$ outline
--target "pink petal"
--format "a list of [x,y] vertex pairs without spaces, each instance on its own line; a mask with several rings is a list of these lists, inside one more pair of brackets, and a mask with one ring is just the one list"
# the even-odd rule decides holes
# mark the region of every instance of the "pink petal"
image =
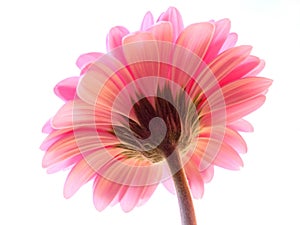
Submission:
[[211,181],[214,175],[214,166],[210,166],[205,169],[206,170],[201,171],[201,174],[203,181],[207,183]]
[[86,53],[79,56],[76,62],[76,66],[77,65],[79,69],[83,70],[86,66],[94,62],[100,57],[104,54],[103,53],[97,52],[89,52],[91,53]]
[[240,79],[238,80],[230,83],[221,88],[223,89],[222,90],[225,101],[227,105],[236,104],[239,102],[248,100],[249,99],[261,94],[265,92],[272,83],[272,80],[266,78],[258,77],[249,77],[247,78]]
[[58,111],[52,119],[51,123],[53,128],[58,129],[73,128],[71,129],[86,127],[90,127],[91,131],[90,132],[101,127],[102,130],[110,129],[111,123],[111,115],[109,111],[104,109],[97,108],[94,106],[86,103],[78,99],[77,100],[71,101],[66,102]]
[[239,79],[251,73],[255,68],[259,67],[259,70],[262,70],[263,66],[260,59],[254,56],[249,55],[240,65],[239,65],[234,69],[226,76],[221,80],[220,81],[220,86],[222,86],[226,84]]
[[225,143],[221,141],[216,139],[206,138],[200,138],[197,144],[197,147],[194,154],[197,154],[201,161],[198,167],[201,172],[205,171],[208,168],[214,164],[221,167],[228,169],[235,170],[239,169],[243,164],[243,163],[239,155],[232,147]]
[[42,150],[46,150],[53,144],[61,138],[63,138],[71,134],[72,133],[72,129],[66,130],[68,129],[63,129],[65,130],[54,130],[50,133],[49,134],[46,138],[42,143],[40,147]]
[[[250,52],[252,48],[251,46],[240,46],[233,48],[229,49],[221,54],[211,62],[208,66],[208,68],[209,72],[214,74],[217,80],[221,80],[224,77],[242,62],[243,62],[250,53]],[[207,71],[202,72],[207,74]]]
[[140,28],[141,31],[145,31],[151,26],[155,23],[154,22],[153,16],[151,12],[147,12],[144,17]]
[[[230,146],[236,151],[239,153],[246,153],[247,151],[247,147],[246,143],[239,133],[236,131],[226,127],[226,128],[217,129],[210,127],[204,127],[206,128],[202,128],[199,137],[202,138],[206,138],[215,139],[215,141],[223,140],[223,142]],[[196,165],[198,165],[199,159],[198,160],[193,158],[195,156],[192,156],[192,158],[196,163]]]
[[179,36],[177,40],[176,39],[176,44],[177,44],[192,51],[200,57],[202,60],[208,48],[214,33],[214,29],[215,29],[214,25],[210,23],[196,23],[198,24],[193,24],[185,28]]
[[238,153],[232,148],[228,145],[224,143],[223,143],[221,148],[216,157],[214,161],[214,164],[218,166],[222,167],[226,169],[233,170],[239,170],[242,165],[243,167],[243,162]]
[[79,77],[71,77],[61,81],[55,86],[54,91],[56,95],[65,101],[73,100],[75,98],[76,94],[76,89],[79,79]]
[[246,101],[231,105],[227,107],[227,120],[229,124],[233,122],[234,121],[239,120],[245,116],[261,107],[265,101],[266,98],[265,95],[259,95],[259,96],[252,98]]
[[47,173],[51,174],[62,170],[66,170],[68,169],[76,163],[83,159],[81,155],[77,155],[77,156],[72,157],[56,163],[48,166],[47,169]]
[[45,133],[51,133],[53,130],[54,132],[54,130],[51,125],[51,121],[50,123],[51,120],[48,120],[44,125],[42,129],[42,132]]
[[130,44],[138,42],[153,40],[154,40],[153,35],[151,33],[145,32],[134,32],[136,33],[132,33],[124,37],[123,42],[124,46],[126,44]]
[[129,32],[126,28],[121,26],[116,26],[118,27],[113,27],[109,32],[107,36],[106,41],[107,50],[108,52],[115,48],[119,47],[122,43],[122,39],[128,34],[129,34]]
[[170,23],[166,22],[160,22],[162,23],[158,23],[153,26],[148,28],[147,31],[152,33],[152,34],[156,40],[163,41],[172,42],[173,38],[173,36],[172,27]]
[[78,156],[82,154],[82,153],[78,148],[78,146],[75,138],[73,134],[70,134],[62,136],[49,146],[43,158],[42,166],[45,168],[50,167],[56,164],[61,162]]
[[97,152],[93,153],[90,153],[92,154],[86,156],[73,167],[71,171],[70,171],[65,183],[64,188],[64,194],[65,198],[69,198],[77,192],[79,188],[89,181],[90,180],[96,175],[97,171],[97,167],[103,159],[98,156],[102,155]]
[[184,27],[182,18],[180,13],[176,8],[172,7],[171,7],[164,13],[162,13],[158,20],[159,21],[164,21],[171,22],[171,23],[173,27],[173,35],[174,41],[175,41],[179,34],[180,34]]
[[108,180],[100,176],[97,176],[94,183],[94,188],[93,199],[95,207],[98,211],[101,211],[105,209],[112,201],[116,196],[120,190],[122,186],[119,184]]
[[215,25],[215,31],[212,39],[206,54],[204,58],[204,62],[208,63],[214,59],[218,54],[220,50],[228,36],[230,29],[231,23],[230,25],[230,20],[226,19],[224,19],[214,23]]
[[[108,54],[92,65],[89,70],[81,79],[78,85],[77,90],[77,95],[85,102],[91,105],[100,104],[111,105],[115,98],[122,89],[125,83],[132,80],[131,75],[124,64],[119,61],[110,54]],[[120,71],[117,74],[116,71]]]
[[170,193],[175,194],[176,192],[173,180],[171,179],[173,178],[169,178],[167,179],[162,182],[164,186]]
[[228,127],[232,129],[237,131],[248,132],[253,132],[254,130],[253,126],[247,121],[243,119],[242,119],[235,121],[229,124]]
[[159,184],[155,184],[151,185],[144,187],[144,189],[140,197],[140,199],[138,205],[139,206],[140,206],[147,202],[150,198],[156,189],[158,185]]
[[203,180],[201,174],[198,169],[197,166],[190,161],[184,167],[191,191],[194,198],[198,199],[202,197],[204,192],[204,185]]
[[261,72],[265,66],[265,62],[264,60],[260,60],[259,64],[253,69],[246,74],[245,77],[255,76]]
[[125,194],[120,203],[122,208],[124,212],[128,212],[132,210],[138,203],[143,193],[144,189],[144,187],[141,187],[129,186]]
[[228,49],[229,49],[235,46],[236,42],[237,42],[238,36],[236,33],[230,33],[227,37],[227,38],[223,44],[222,48],[220,49],[219,54],[220,54]]
[[245,141],[239,133],[234,130],[228,129],[227,127],[223,141],[230,146],[236,151],[239,153],[246,153],[247,151],[247,145]]

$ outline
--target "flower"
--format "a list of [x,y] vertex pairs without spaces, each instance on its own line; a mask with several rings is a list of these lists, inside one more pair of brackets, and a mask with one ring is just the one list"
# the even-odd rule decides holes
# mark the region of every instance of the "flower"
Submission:
[[[45,125],[43,131],[48,134],[41,147],[45,152],[42,165],[51,173],[67,168],[71,168],[64,187],[64,197],[69,198],[83,185],[92,180],[94,181],[93,191],[94,205],[100,211],[111,205],[119,203],[125,212],[148,201],[160,182],[169,190],[174,193],[172,175],[183,167],[194,199],[203,196],[204,184],[212,179],[215,166],[233,170],[239,169],[243,164],[240,153],[246,153],[248,147],[239,132],[249,132],[254,129],[243,117],[259,108],[264,103],[267,90],[272,83],[269,79],[257,76],[264,66],[264,61],[250,54],[252,46],[235,46],[238,34],[230,33],[230,22],[228,19],[192,24],[184,28],[180,12],[175,8],[171,7],[162,14],[155,23],[151,12],[146,13],[139,31],[131,33],[124,27],[113,27],[107,36],[107,54],[95,52],[81,55],[76,62],[81,71],[80,76],[68,78],[58,83],[54,90],[57,96],[66,102]],[[173,166],[172,161],[178,152],[183,164]]]

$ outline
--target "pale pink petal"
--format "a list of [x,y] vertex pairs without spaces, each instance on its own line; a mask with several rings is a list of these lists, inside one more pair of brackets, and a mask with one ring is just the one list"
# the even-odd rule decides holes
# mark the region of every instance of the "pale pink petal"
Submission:
[[76,62],[76,64],[80,70],[82,70],[88,65],[94,62],[103,55],[103,53],[97,52],[89,52],[91,53],[86,53],[79,56]]
[[196,165],[192,162],[188,162],[184,167],[189,184],[192,194],[194,198],[198,199],[202,197],[204,192],[204,183],[201,174],[198,169]]
[[79,81],[79,77],[71,77],[61,81],[55,86],[54,91],[56,95],[65,101],[73,100],[75,98],[76,94],[76,88]]
[[102,211],[103,210],[109,205],[110,205],[113,200],[121,189],[122,185],[119,184],[108,180],[103,177],[99,176],[97,176],[96,180],[95,178],[94,186],[93,199],[95,207],[98,211]]
[[253,132],[254,130],[253,126],[247,121],[243,119],[242,119],[235,121],[229,124],[228,127],[234,130],[235,130],[243,132]]
[[69,101],[61,107],[51,121],[51,126],[56,129],[75,128],[89,127],[92,129],[100,128],[104,130],[110,126],[111,122],[111,115],[108,110],[102,109],[98,109],[94,106],[86,103],[78,99],[73,101]]
[[230,29],[231,23],[230,25],[230,20],[226,19],[222,19],[224,20],[220,20],[214,23],[215,27],[215,31],[212,39],[206,54],[203,60],[204,62],[208,63],[215,58],[218,54],[220,50],[228,36]]
[[65,159],[54,164],[49,165],[47,168],[47,173],[51,174],[59,171],[68,169],[78,162],[82,159],[82,155],[78,155],[67,159]]
[[166,21],[171,22],[171,23],[173,27],[173,35],[174,41],[175,41],[179,34],[180,34],[184,27],[182,18],[180,13],[176,8],[172,7],[170,7],[166,12],[161,14],[158,20],[159,21]]
[[163,181],[162,182],[164,186],[170,193],[175,194],[176,192],[173,180],[171,179],[173,178],[169,178]]
[[[73,132],[72,127],[71,129],[53,130],[46,138],[42,143],[40,147],[42,150],[46,150],[53,144],[58,140],[62,138],[64,138],[69,135],[73,135],[72,130]],[[51,124],[51,121],[50,122]]]
[[136,205],[138,205],[141,195],[142,196],[144,189],[144,187],[129,186],[124,196],[121,200],[120,205],[121,203],[121,208],[122,208],[124,212],[128,212],[132,210]]
[[147,202],[152,195],[156,189],[158,185],[159,184],[152,184],[154,185],[145,186],[143,191],[140,197],[140,199],[138,205],[139,206],[140,206]]
[[201,175],[204,182],[207,183],[211,181],[214,175],[214,166],[210,166],[205,169],[206,170],[201,171]]
[[148,28],[154,24],[154,21],[153,16],[151,12],[147,12],[144,17],[142,21],[142,23],[140,29],[142,31],[144,31],[148,29]]
[[50,123],[51,120],[51,119],[47,121],[44,125],[42,129],[42,132],[45,133],[50,133],[54,131],[54,130],[51,126],[51,121]]
[[233,170],[238,170],[243,166],[243,162],[238,153],[232,148],[228,145],[224,143],[222,143],[220,150],[214,160],[214,164],[218,166],[222,167],[226,169]]
[[[216,139],[216,141],[221,140],[230,146],[239,153],[246,153],[247,151],[247,147],[246,143],[239,133],[236,131],[226,127],[226,128],[219,129],[219,130],[213,127],[204,127],[206,128],[202,128],[199,137],[202,138],[206,137],[204,138]],[[196,165],[199,165],[200,160],[198,159],[193,155],[192,158],[195,163],[196,161]]]
[[213,164],[227,169],[236,170],[240,168],[243,164],[243,163],[239,155],[232,147],[225,143],[220,140],[208,138],[200,138],[197,144],[197,146],[194,154],[198,154],[198,155],[201,159],[200,165],[198,166],[201,173],[202,172],[204,171],[208,168]]
[[219,54],[220,54],[230,48],[234,47],[237,42],[238,36],[236,33],[230,33],[227,37],[227,38],[223,44],[222,48],[220,49]]
[[247,151],[247,145],[245,141],[239,133],[234,130],[228,129],[227,127],[223,141],[229,145],[236,151],[239,153],[246,153]]
[[102,156],[97,151],[96,153],[92,153],[89,155],[87,155],[75,165],[69,173],[64,186],[64,194],[65,198],[69,198],[82,186],[94,177],[97,173],[96,168],[103,159],[98,155]]
[[120,26],[116,26],[111,29],[108,34],[107,37],[106,41],[107,51],[111,51],[113,49],[119,47],[122,43],[122,39],[130,32],[124,27]]
[[185,28],[179,36],[177,40],[176,39],[176,44],[190,50],[196,54],[202,59],[206,53],[213,36],[215,27],[213,24],[209,23],[196,23],[198,24],[193,24]]
[[[47,150],[44,155],[42,164],[44,168],[50,167],[65,160],[67,160],[71,158],[76,157],[82,154],[82,152],[88,152],[90,149],[91,145],[88,145],[81,148],[83,149],[79,149],[78,146],[75,136],[72,133],[67,135],[62,136],[49,146]],[[96,146],[97,145],[92,146],[95,148]]]

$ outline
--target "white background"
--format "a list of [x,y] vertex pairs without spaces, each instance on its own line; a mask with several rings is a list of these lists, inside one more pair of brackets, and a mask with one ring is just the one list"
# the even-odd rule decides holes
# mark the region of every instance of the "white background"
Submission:
[[232,22],[232,30],[239,34],[239,44],[250,44],[254,46],[253,54],[266,60],[266,69],[260,74],[275,80],[267,96],[266,104],[248,118],[255,127],[255,132],[243,135],[248,143],[249,152],[243,156],[245,166],[241,171],[235,172],[217,169],[213,181],[207,185],[203,199],[194,201],[199,224],[212,225],[220,224],[224,225],[283,224],[300,225],[300,162],[299,100],[300,4],[298,0],[249,0],[171,1],[132,1],[101,0],[69,1],[51,1],[17,0],[0,2],[0,96],[1,104],[0,130],[1,134],[0,177],[0,224],[83,224],[94,225],[141,224],[169,224],[180,225],[180,220],[176,197],[169,193],[161,186],[157,190],[149,201],[143,206],[128,213],[123,213],[118,205],[99,213],[93,208],[91,184],[87,184],[72,198],[68,200],[64,199],[62,192],[66,171],[49,176],[41,166],[43,152],[38,149],[45,136],[40,130],[45,121],[56,112],[62,103],[52,92],[54,85],[62,79],[79,73],[74,63],[79,54],[92,51],[105,51],[105,38],[108,31],[112,26],[123,25],[134,31],[138,29],[144,14],[150,9],[156,17],[171,5],[175,6],[181,11],[185,24],[229,17]]

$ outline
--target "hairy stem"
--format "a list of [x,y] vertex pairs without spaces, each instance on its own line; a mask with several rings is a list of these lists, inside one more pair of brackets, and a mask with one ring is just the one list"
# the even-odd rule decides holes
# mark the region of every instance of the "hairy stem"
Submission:
[[168,152],[172,152],[166,159],[171,172],[172,176],[175,186],[180,210],[182,225],[197,225],[195,213],[191,196],[190,190],[185,172],[182,163],[180,156],[177,151],[174,149]]

